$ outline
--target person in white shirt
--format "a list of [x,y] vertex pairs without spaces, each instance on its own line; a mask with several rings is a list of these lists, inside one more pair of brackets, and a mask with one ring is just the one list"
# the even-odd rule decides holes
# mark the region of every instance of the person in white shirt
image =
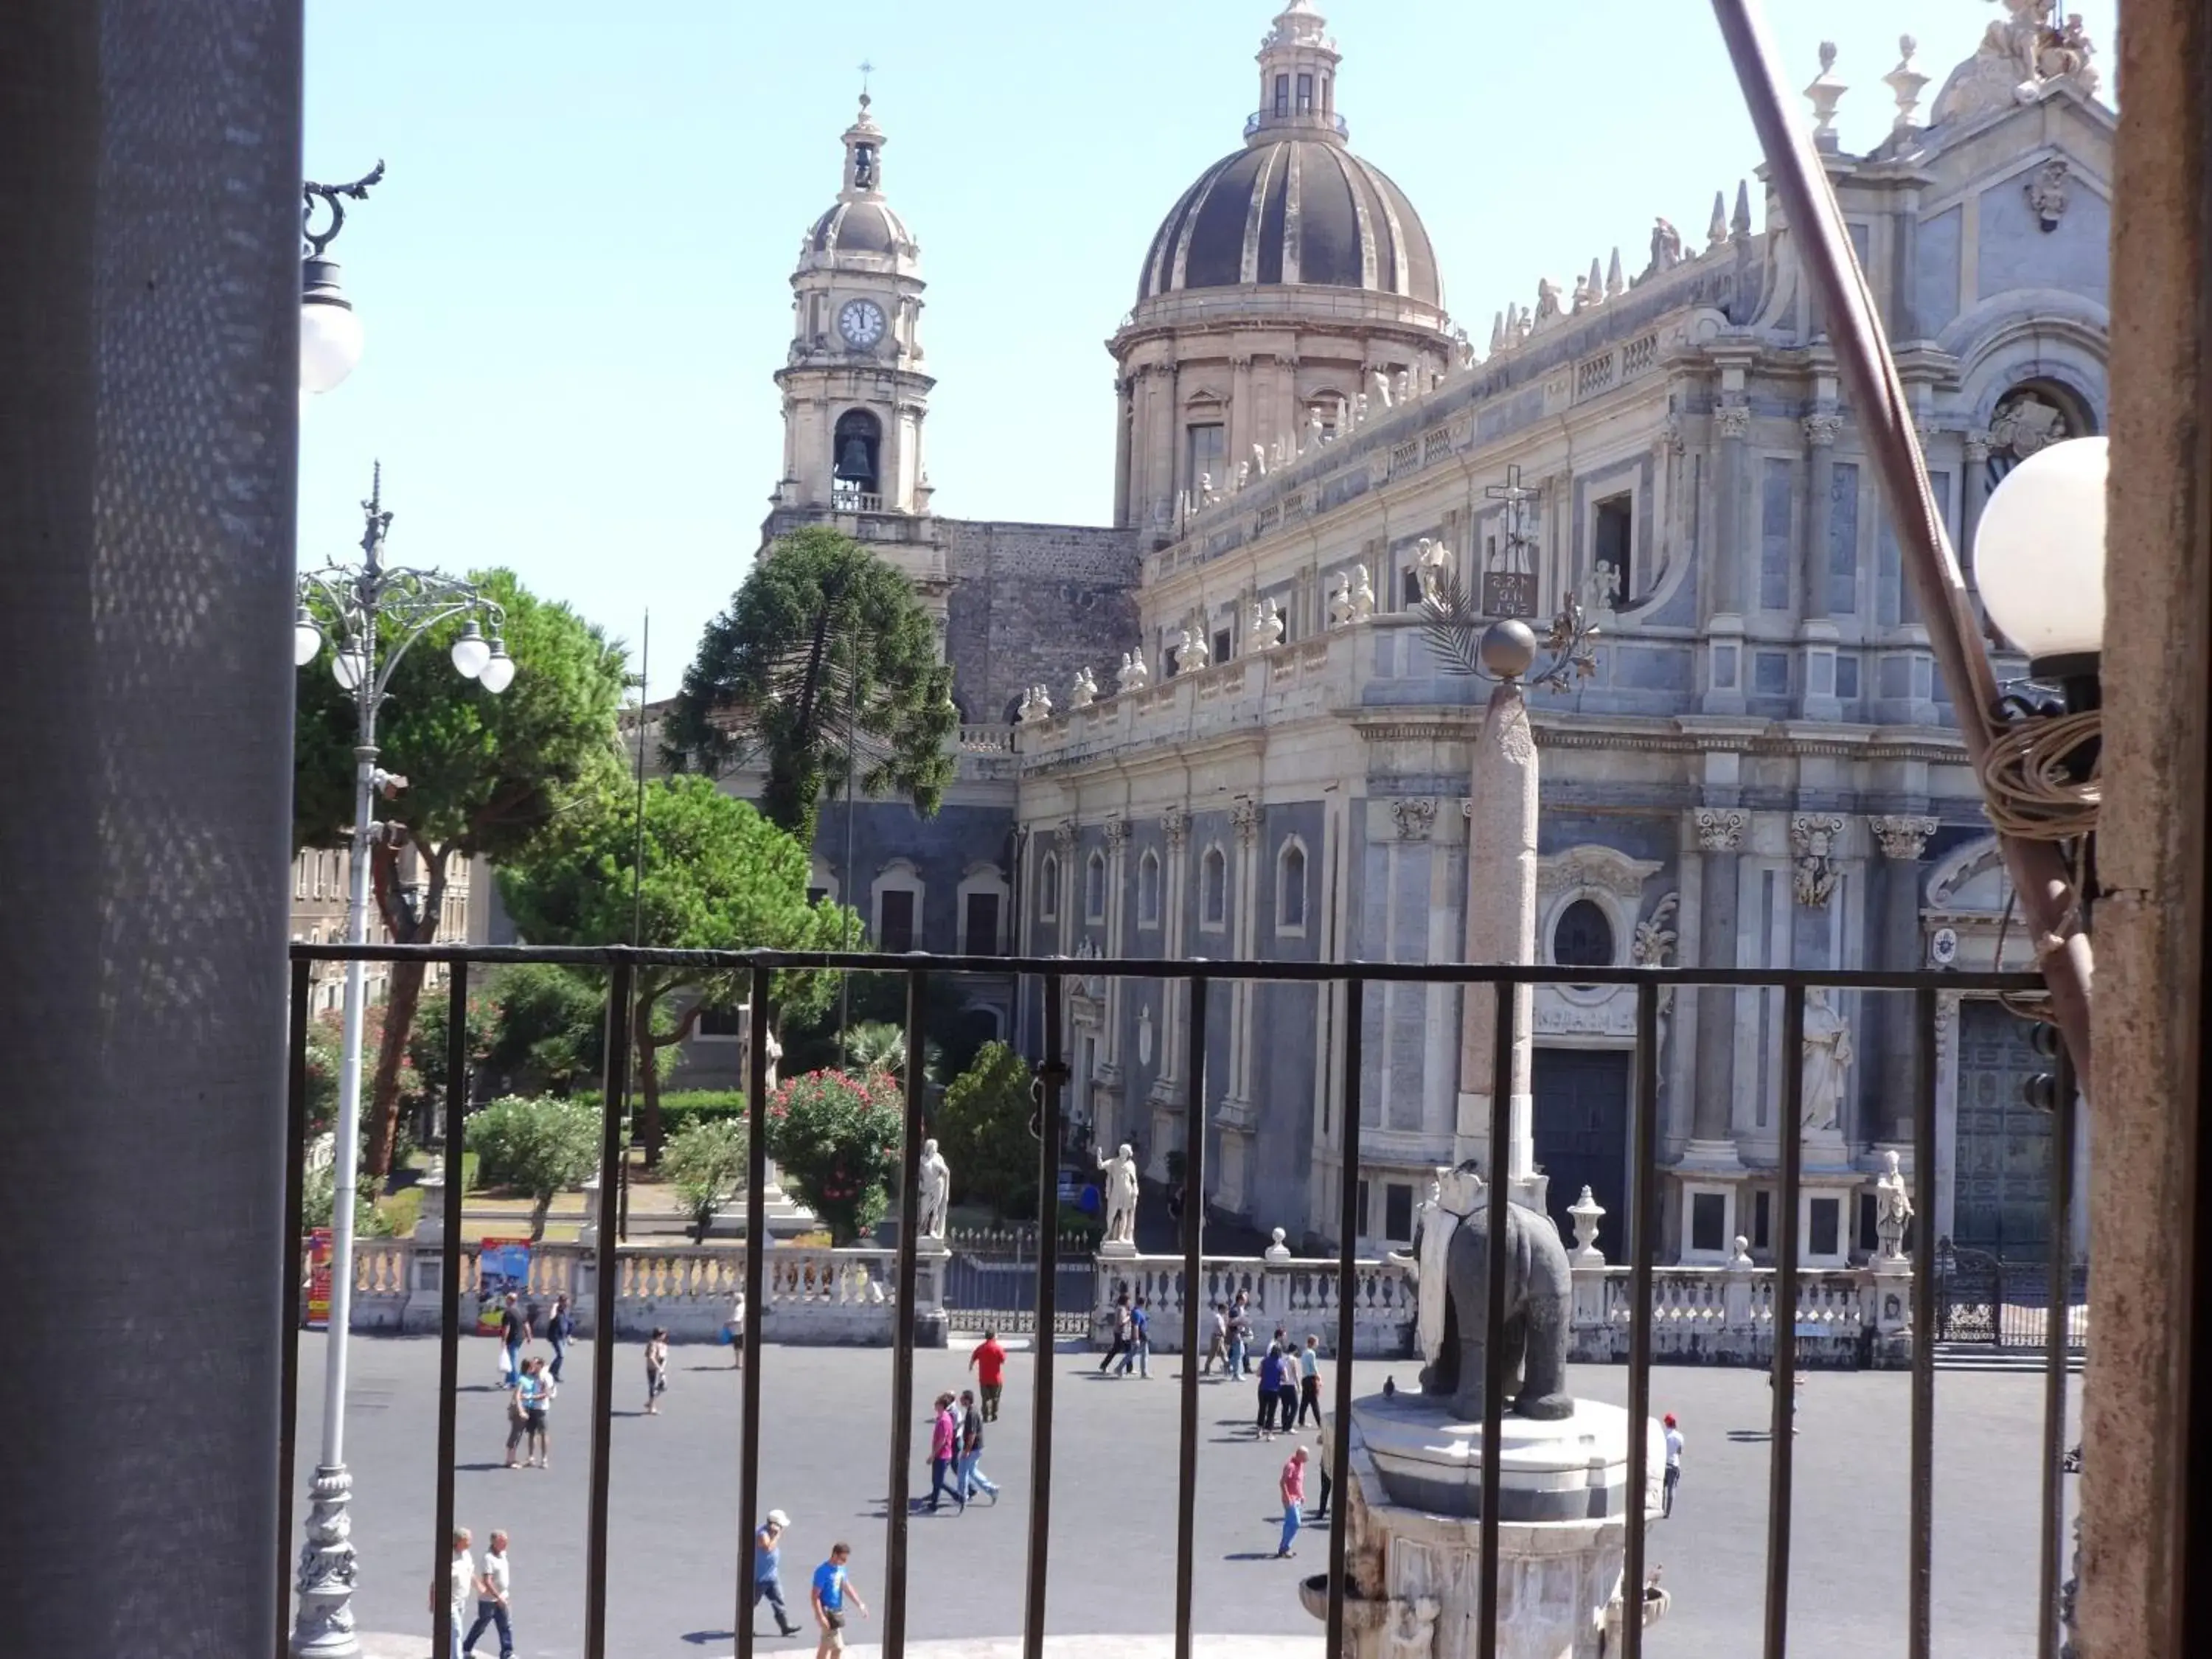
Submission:
[[[469,1595],[477,1581],[470,1550],[471,1535],[466,1528],[456,1528],[452,1535],[453,1555],[448,1582],[443,1590],[450,1622],[453,1651],[459,1652],[461,1647],[461,1635]],[[430,1589],[429,1606],[434,1612],[440,1604],[441,1588],[434,1581]]]
[[514,1659],[514,1644],[511,1623],[511,1571],[507,1553],[508,1535],[501,1529],[492,1531],[482,1572],[475,1578],[477,1598],[477,1617],[459,1649],[463,1659],[473,1659],[474,1645],[488,1626],[495,1626],[501,1641],[501,1659]]
[[1662,1519],[1670,1516],[1676,1488],[1680,1476],[1684,1439],[1673,1413],[1667,1413],[1662,1419],[1664,1431],[1664,1471],[1662,1497]]

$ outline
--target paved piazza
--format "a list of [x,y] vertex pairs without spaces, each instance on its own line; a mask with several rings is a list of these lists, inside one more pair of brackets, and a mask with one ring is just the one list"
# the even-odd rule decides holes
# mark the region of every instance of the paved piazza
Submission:
[[[627,1659],[726,1654],[731,1647],[739,1382],[720,1347],[678,1348],[660,1416],[643,1417],[641,1348],[624,1344],[616,1364],[610,1650]],[[1175,1583],[1177,1359],[1164,1358],[1149,1382],[1097,1380],[1095,1358],[1064,1352],[1057,1398],[1050,1627],[1055,1634],[1142,1635],[1168,1629]],[[1908,1379],[1891,1373],[1816,1373],[1806,1381],[1801,1414],[1792,1587],[1793,1657],[1904,1650]],[[1936,1650],[1962,1656],[2028,1651],[2033,1645],[2039,1376],[1957,1372],[1936,1379]],[[1654,1409],[1679,1413],[1688,1445],[1674,1517],[1654,1527],[1650,1547],[1674,1602],[1647,1647],[1654,1659],[1756,1652],[1761,1606],[1767,1474],[1764,1375],[1742,1370],[1666,1367],[1654,1371]],[[774,1347],[764,1352],[763,1507],[784,1507],[795,1517],[784,1567],[787,1590],[803,1600],[807,1574],[836,1537],[854,1544],[855,1584],[881,1619],[889,1352]],[[568,1390],[555,1407],[552,1471],[502,1469],[505,1422],[492,1343],[471,1338],[463,1347],[457,1511],[480,1546],[493,1526],[512,1532],[519,1656],[570,1659],[581,1652],[589,1346],[572,1351]],[[424,1632],[433,1549],[435,1342],[365,1338],[354,1343],[349,1456],[360,1487],[353,1515],[364,1569],[356,1607],[363,1632]],[[1326,1534],[1310,1528],[1294,1562],[1273,1561],[1275,1474],[1289,1447],[1251,1441],[1252,1388],[1209,1381],[1201,1399],[1196,1628],[1222,1637],[1276,1638],[1267,1650],[1288,1659],[1320,1631],[1297,1603],[1293,1581],[1325,1562]],[[1006,1413],[988,1440],[983,1467],[1006,1493],[960,1516],[918,1516],[910,1532],[909,1639],[983,1644],[1020,1630],[1033,1356],[1017,1352],[1009,1367]],[[319,1427],[322,1338],[302,1339],[301,1504]],[[921,1401],[964,1380],[965,1347],[917,1355],[915,1392]],[[1594,1398],[1625,1403],[1624,1368],[1576,1367],[1573,1388]],[[1359,1367],[1363,1392],[1413,1367],[1377,1362]],[[779,1641],[763,1613],[762,1651],[811,1651],[811,1643]],[[1101,1656],[1151,1650],[1141,1644],[1085,1644]],[[857,1620],[855,1647],[878,1640],[879,1624]],[[927,1467],[917,1456],[915,1490],[927,1491]],[[427,1638],[388,1650],[427,1652]]]

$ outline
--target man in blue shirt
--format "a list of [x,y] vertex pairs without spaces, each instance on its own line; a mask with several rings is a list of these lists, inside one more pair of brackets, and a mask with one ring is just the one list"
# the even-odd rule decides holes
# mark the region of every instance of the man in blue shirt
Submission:
[[1127,1352],[1123,1355],[1118,1374],[1125,1376],[1131,1370],[1133,1361],[1141,1379],[1148,1380],[1149,1318],[1144,1297],[1136,1297],[1129,1315],[1131,1328]]
[[755,1579],[753,1605],[756,1608],[762,1600],[767,1599],[775,1616],[780,1633],[787,1638],[799,1633],[800,1627],[789,1619],[780,1581],[780,1547],[782,1535],[791,1522],[787,1512],[771,1509],[755,1536]]
[[857,1591],[852,1588],[848,1577],[849,1546],[842,1540],[833,1545],[829,1559],[815,1570],[810,1597],[821,1633],[816,1659],[828,1659],[844,1650],[845,1604],[848,1598],[863,1617],[870,1616]]

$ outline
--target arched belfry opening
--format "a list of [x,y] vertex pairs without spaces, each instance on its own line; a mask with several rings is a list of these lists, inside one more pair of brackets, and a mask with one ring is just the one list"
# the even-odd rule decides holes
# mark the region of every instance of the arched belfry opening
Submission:
[[833,502],[840,507],[858,507],[860,496],[880,498],[881,424],[873,414],[865,410],[852,410],[839,416],[835,428],[833,444],[836,459],[833,473]]

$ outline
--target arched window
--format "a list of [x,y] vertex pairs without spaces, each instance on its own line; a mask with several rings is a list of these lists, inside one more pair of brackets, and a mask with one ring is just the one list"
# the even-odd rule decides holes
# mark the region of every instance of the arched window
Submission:
[[860,508],[863,497],[872,497],[880,503],[879,460],[881,427],[876,416],[866,410],[850,410],[840,416],[834,429],[832,489],[833,504],[849,508]]
[[1149,848],[1140,857],[1138,876],[1138,927],[1158,927],[1160,921],[1160,861],[1156,853]]
[[1285,842],[1279,854],[1277,870],[1276,918],[1278,933],[1297,935],[1304,933],[1307,907],[1307,858],[1304,843],[1294,836]]
[[1088,923],[1102,923],[1105,921],[1107,880],[1107,864],[1103,853],[1095,850],[1088,857],[1085,870],[1085,918]]
[[1591,899],[1583,898],[1571,902],[1560,915],[1554,927],[1552,952],[1554,963],[1562,966],[1611,967],[1615,963],[1615,946],[1613,926],[1604,909]]
[[1038,916],[1040,921],[1049,921],[1056,920],[1059,894],[1060,866],[1056,854],[1047,853],[1040,864],[1038,884]]
[[1207,848],[1201,862],[1200,904],[1200,925],[1202,928],[1218,930],[1225,925],[1226,897],[1226,861],[1221,848],[1217,846]]

